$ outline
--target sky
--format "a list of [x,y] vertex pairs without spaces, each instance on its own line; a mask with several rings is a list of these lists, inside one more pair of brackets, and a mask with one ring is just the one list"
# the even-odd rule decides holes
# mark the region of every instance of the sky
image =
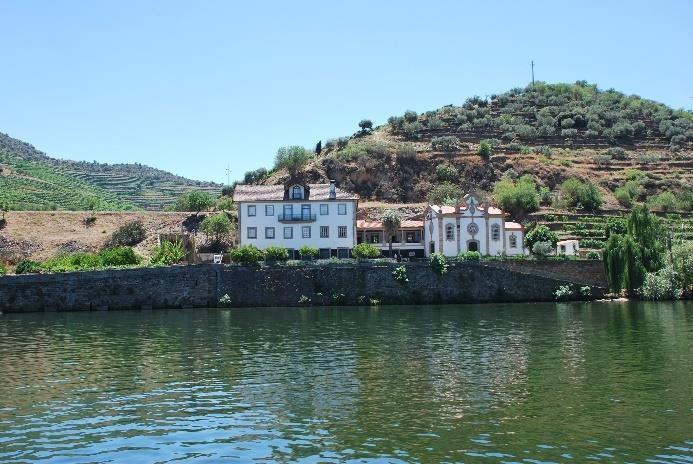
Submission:
[[139,162],[194,179],[225,182],[227,164],[231,170],[231,180],[242,179],[244,171],[272,166],[277,148],[291,144],[313,148],[318,141],[355,133],[359,121],[366,117],[378,125],[410,108],[421,113],[448,104],[461,104],[469,96],[499,93],[531,82],[530,61],[535,60],[535,79],[553,83],[581,80],[659,101],[677,108],[693,109],[693,1],[584,1],[580,2],[454,1],[236,1],[4,0],[0,1],[0,130],[58,158],[114,163]]

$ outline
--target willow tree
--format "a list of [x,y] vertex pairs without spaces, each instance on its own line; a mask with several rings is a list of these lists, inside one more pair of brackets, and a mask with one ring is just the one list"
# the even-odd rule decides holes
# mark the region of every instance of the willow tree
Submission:
[[649,211],[647,207],[643,206],[635,207],[629,216],[627,226],[627,234],[633,238],[640,248],[641,254],[641,261],[644,267],[647,272],[656,272],[664,266],[665,247],[662,241],[664,237],[664,232],[661,226],[659,219]]
[[401,219],[399,215],[396,211],[392,209],[387,209],[383,214],[381,220],[383,224],[384,231],[388,238],[389,253],[389,257],[392,258],[392,238],[397,232],[400,227],[401,223]]

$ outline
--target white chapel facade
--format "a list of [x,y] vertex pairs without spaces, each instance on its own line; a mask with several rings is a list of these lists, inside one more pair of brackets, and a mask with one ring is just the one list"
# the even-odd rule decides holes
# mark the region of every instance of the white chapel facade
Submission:
[[460,252],[475,251],[487,256],[504,255],[521,255],[528,254],[524,244],[524,229],[521,224],[506,220],[506,214],[499,209],[479,202],[478,198],[471,194],[464,196],[463,201],[454,206],[429,205],[426,212],[424,222],[424,240],[426,247],[426,256],[439,252],[447,256],[457,256]]

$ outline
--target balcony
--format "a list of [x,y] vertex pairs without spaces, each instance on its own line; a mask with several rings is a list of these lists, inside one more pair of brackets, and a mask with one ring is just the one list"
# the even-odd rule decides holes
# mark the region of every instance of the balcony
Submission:
[[277,216],[279,222],[312,222],[316,221],[316,214],[293,214],[289,215],[281,214]]

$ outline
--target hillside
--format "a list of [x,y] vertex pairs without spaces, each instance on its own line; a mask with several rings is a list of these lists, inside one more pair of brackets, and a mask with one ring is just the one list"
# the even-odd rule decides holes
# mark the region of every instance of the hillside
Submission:
[[[473,96],[461,106],[451,105],[421,114],[413,112],[391,117],[387,124],[346,137],[327,141],[321,153],[305,166],[301,175],[312,181],[337,180],[341,188],[356,192],[364,199],[392,202],[422,202],[437,183],[452,182],[463,190],[491,191],[504,174],[513,177],[529,173],[540,186],[547,187],[556,196],[556,186],[571,176],[594,182],[603,194],[606,209],[622,209],[613,193],[635,174],[639,178],[633,201],[644,201],[662,192],[672,192],[690,203],[693,181],[693,115],[690,111],[674,110],[662,104],[610,90],[604,91],[584,82],[551,85],[539,82],[534,86],[519,88],[485,99]],[[262,171],[245,176],[267,184],[283,182],[288,176],[285,170],[275,169],[265,175]],[[479,146],[484,139],[492,145],[490,157],[479,156]]]
[[139,164],[108,164],[68,161],[52,158],[28,144],[0,132],[0,200],[8,200],[17,210],[82,210],[93,206],[98,210],[131,210],[135,209],[160,210],[173,203],[180,194],[191,189],[205,190],[216,195],[221,191],[221,185],[191,180],[160,170]]

